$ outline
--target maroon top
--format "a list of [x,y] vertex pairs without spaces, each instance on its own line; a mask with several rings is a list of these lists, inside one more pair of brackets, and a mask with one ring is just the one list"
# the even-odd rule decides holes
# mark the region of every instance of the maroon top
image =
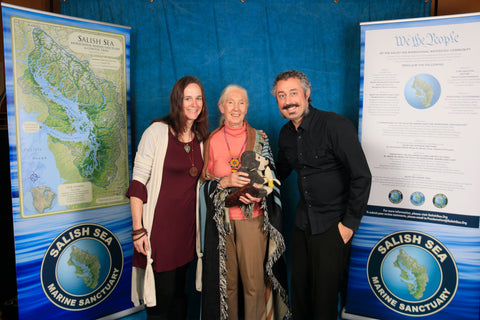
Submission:
[[[157,272],[169,271],[184,265],[193,260],[195,251],[196,184],[203,165],[199,141],[195,138],[189,145],[191,149],[189,154],[185,149],[186,144],[178,141],[169,130],[169,140],[164,163],[162,183],[155,210],[153,225],[150,239],[153,263],[153,269]],[[135,196],[146,202],[148,197],[145,185],[133,179],[127,192],[128,197]],[[133,266],[146,269],[146,257],[134,250],[133,259]],[[189,170],[192,166],[192,160],[198,170],[197,177],[190,176]]]

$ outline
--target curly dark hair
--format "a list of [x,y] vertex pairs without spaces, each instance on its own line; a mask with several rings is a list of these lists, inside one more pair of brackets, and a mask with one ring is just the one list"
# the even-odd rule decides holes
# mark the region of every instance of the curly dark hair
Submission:
[[[292,69],[281,73],[277,75],[273,83],[271,91],[272,95],[276,97],[276,95],[277,83],[282,80],[287,80],[291,78],[297,78],[300,80],[302,88],[306,94],[307,89],[311,89],[311,84],[308,78],[303,72]],[[311,102],[311,98],[309,96],[308,102]]]

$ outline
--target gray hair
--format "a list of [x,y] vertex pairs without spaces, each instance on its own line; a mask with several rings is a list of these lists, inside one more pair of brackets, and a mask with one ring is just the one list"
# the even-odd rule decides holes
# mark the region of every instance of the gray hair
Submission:
[[245,94],[246,100],[247,105],[249,105],[249,100],[247,90],[239,85],[233,84],[229,84],[231,85],[226,86],[222,92],[219,99],[218,104],[224,105],[223,104],[225,101],[227,94],[232,90],[236,89],[241,91]]
[[[234,84],[230,84],[224,88],[220,96],[218,103],[219,105],[223,105],[225,101],[227,95],[230,91],[235,89],[239,90],[243,92],[246,98],[246,102],[247,106],[249,105],[249,101],[248,94],[246,89],[239,85]],[[223,113],[219,119],[219,125],[222,126],[225,122],[225,118]]]
[[[291,78],[297,78],[300,80],[301,86],[305,93],[306,93],[308,89],[311,89],[311,84],[307,77],[303,72],[292,69],[281,73],[277,75],[273,83],[273,85],[271,91],[272,95],[276,97],[277,83],[282,80],[287,80]],[[309,99],[309,103],[311,101],[310,97]]]

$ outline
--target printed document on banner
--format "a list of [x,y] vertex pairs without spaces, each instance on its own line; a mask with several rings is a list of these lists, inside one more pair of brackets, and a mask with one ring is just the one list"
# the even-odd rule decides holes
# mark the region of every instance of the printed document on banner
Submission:
[[[472,203],[480,193],[480,151],[478,139],[480,133],[480,44],[476,30],[480,29],[478,18],[470,23],[448,24],[416,24],[412,22],[411,26],[394,29],[374,29],[365,31],[362,142],[373,176],[372,190],[369,205],[383,207],[391,207],[402,200],[401,207],[424,212],[445,212],[462,215],[480,216],[480,208]],[[436,218],[433,213],[420,219],[443,219],[441,214]],[[463,219],[452,219],[451,224],[461,224]]]

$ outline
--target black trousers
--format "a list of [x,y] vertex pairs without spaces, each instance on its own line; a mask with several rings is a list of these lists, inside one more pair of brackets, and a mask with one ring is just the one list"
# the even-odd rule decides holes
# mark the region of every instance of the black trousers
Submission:
[[186,319],[187,313],[187,297],[185,293],[185,288],[187,276],[188,264],[172,270],[164,272],[154,272],[156,296],[156,306],[152,307],[147,307],[147,320],[182,320]]
[[294,228],[291,240],[291,291],[293,315],[293,320],[336,320],[338,316],[338,294],[344,287],[346,280],[346,264],[350,253],[351,241],[345,244],[338,230],[338,226],[336,223],[324,233],[312,235],[310,230],[302,230],[297,227]]

